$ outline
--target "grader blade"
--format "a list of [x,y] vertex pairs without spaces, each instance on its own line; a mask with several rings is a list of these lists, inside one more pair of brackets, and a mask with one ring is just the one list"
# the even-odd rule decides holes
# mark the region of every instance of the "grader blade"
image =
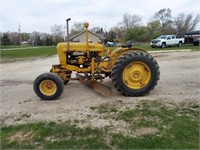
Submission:
[[112,92],[111,88],[100,82],[95,81],[88,79],[83,76],[79,74],[76,74],[76,76],[79,80],[81,83],[85,84],[90,87],[95,91],[105,96],[111,96]]

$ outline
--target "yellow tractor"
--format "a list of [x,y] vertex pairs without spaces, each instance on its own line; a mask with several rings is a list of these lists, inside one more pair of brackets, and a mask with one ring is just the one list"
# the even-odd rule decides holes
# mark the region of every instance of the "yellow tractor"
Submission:
[[[109,55],[109,49],[102,44],[98,43],[88,43],[88,30],[89,24],[84,22],[86,37],[86,43],[81,43],[69,42],[69,35],[67,42],[62,42],[57,45],[57,51],[60,63],[56,65],[52,65],[50,72],[42,74],[35,79],[33,87],[35,92],[37,96],[44,100],[50,100],[57,99],[62,93],[64,89],[64,84],[66,84],[71,80],[78,80],[82,83],[84,83],[91,87],[97,92],[103,95],[107,96],[111,95],[111,87],[106,86],[103,82],[103,78],[110,77],[112,80],[115,88],[125,96],[142,96],[148,93],[156,86],[160,75],[159,66],[157,62],[149,53],[144,50],[136,48],[124,47],[120,47],[113,50]],[[71,76],[72,72],[76,72],[76,78]],[[67,21],[67,33],[69,33],[68,22],[70,18]]]

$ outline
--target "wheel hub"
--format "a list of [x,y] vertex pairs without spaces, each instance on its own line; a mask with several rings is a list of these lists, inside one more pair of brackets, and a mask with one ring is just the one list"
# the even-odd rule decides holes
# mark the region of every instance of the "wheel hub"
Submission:
[[133,76],[133,77],[135,80],[139,80],[141,77],[141,73],[138,71],[134,71]]
[[57,90],[57,86],[56,85],[53,81],[49,80],[45,80],[41,82],[39,86],[41,93],[45,95],[50,96],[54,94],[55,94],[56,90]]
[[139,89],[147,85],[150,80],[151,74],[150,70],[148,66],[142,62],[134,62],[132,63],[125,68],[123,72],[123,80],[126,85],[130,88],[135,89]]

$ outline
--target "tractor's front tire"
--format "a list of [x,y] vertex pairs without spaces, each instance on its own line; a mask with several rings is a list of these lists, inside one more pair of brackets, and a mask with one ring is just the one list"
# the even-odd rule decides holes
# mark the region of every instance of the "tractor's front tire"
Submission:
[[112,71],[112,80],[116,89],[124,95],[127,96],[142,96],[148,93],[156,86],[160,75],[159,66],[155,59],[149,54],[145,52],[139,51],[132,51],[127,53],[126,53],[118,58],[118,60],[116,61]]
[[46,73],[42,74],[35,79],[33,86],[35,92],[37,96],[41,98],[43,100],[53,100],[59,97],[62,93],[64,89],[64,85],[62,80],[58,75],[51,73]]

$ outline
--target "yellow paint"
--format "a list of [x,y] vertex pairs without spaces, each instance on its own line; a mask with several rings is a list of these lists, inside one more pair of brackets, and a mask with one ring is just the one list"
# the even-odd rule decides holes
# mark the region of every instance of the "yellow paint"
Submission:
[[[67,44],[66,42],[62,42],[58,44],[57,47],[57,51],[60,63],[65,64],[66,64],[66,60],[67,62],[66,57],[67,48]],[[70,51],[79,52],[83,52],[87,53],[86,48],[86,43],[77,43],[71,42],[70,41],[69,46]],[[103,53],[105,49],[104,45],[97,43],[89,43],[89,50],[91,51],[98,52],[99,56],[103,56]]]
[[74,65],[62,64],[61,63],[61,68],[64,69],[77,72],[80,73],[90,73],[91,69],[91,67],[85,68],[80,68]]
[[149,83],[151,76],[151,72],[148,66],[142,62],[138,61],[136,62],[130,63],[124,70],[122,75],[124,83],[130,88],[133,89],[140,89],[144,87]]
[[[137,51],[144,51],[144,50],[136,48],[118,48],[114,50],[113,50],[111,54],[109,56],[109,60],[100,62],[99,67],[103,72],[111,72],[114,65],[117,59],[121,56],[129,51],[134,51],[132,50]],[[110,53],[109,51],[109,47],[108,49],[108,53]]]
[[89,40],[88,42],[89,38],[88,31],[89,23],[85,22],[84,24],[86,31],[85,29],[86,33],[85,31],[86,35],[86,45],[87,57],[89,58],[90,57],[89,44]]
[[51,96],[56,93],[57,89],[57,87],[55,83],[51,80],[44,80],[40,83],[39,88],[42,94],[46,95],[47,96]]
[[113,65],[112,64],[110,61],[103,61],[99,64],[99,68],[104,72],[111,72],[112,70]]
[[85,57],[83,56],[78,56],[77,59],[77,63],[80,64],[84,64]]

